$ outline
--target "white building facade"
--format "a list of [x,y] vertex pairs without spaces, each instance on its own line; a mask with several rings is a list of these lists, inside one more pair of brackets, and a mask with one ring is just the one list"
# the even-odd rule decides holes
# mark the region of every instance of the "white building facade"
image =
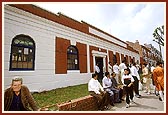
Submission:
[[113,36],[100,30],[95,27],[84,22],[78,22],[68,17],[61,14],[54,14],[40,8],[36,6],[32,5],[18,4],[20,5],[4,5],[4,19],[3,17],[4,25],[4,33],[2,45],[3,47],[3,78],[2,78],[4,89],[10,86],[11,80],[14,76],[21,76],[23,79],[23,84],[27,85],[32,92],[38,92],[46,90],[56,89],[57,88],[87,83],[91,77],[91,75],[94,71],[94,67],[98,60],[103,64],[103,70],[108,71],[108,62],[110,61],[114,62],[115,61],[119,63],[124,59],[127,60],[127,63],[131,63],[131,61],[140,61],[140,57],[138,53],[132,49],[128,47],[128,44]]

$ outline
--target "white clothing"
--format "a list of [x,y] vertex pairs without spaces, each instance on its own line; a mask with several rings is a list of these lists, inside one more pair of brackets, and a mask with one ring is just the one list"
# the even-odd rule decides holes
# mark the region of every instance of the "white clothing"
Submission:
[[151,68],[151,71],[152,73],[155,68],[153,65]]
[[96,80],[93,78],[91,78],[88,84],[88,91],[93,91],[97,94],[100,94],[100,90],[103,91],[104,91],[103,87],[101,85],[98,80]]
[[121,63],[119,66],[119,71],[121,71],[127,68],[125,64],[126,63]]
[[119,66],[119,71],[121,72],[120,75],[122,77],[124,73],[124,69],[126,69],[127,68],[125,64],[126,63],[121,63]]
[[141,68],[139,64],[136,64],[136,67],[139,72],[140,67]]
[[142,69],[143,74],[141,75],[148,75],[148,68],[146,67]]
[[112,82],[110,78],[107,78],[105,75],[102,80],[103,89],[104,88],[108,88],[112,86]]
[[98,66],[96,64],[95,69],[95,70],[98,74],[100,71],[100,70]]
[[124,85],[124,79],[126,79],[130,78],[132,83],[133,82],[135,81],[131,74],[127,75],[123,74],[122,79],[121,80]]
[[116,72],[114,73],[119,74],[119,66],[115,64],[113,67],[113,72]]
[[131,70],[131,74],[132,76],[136,76],[138,80],[140,80],[140,76],[139,76],[137,68],[134,66],[133,66],[129,69]]

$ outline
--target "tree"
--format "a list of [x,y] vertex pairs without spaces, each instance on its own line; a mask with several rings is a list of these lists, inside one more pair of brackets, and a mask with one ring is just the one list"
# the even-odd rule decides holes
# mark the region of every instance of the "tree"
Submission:
[[164,46],[164,25],[160,27],[158,27],[154,30],[153,37],[154,37],[153,41],[157,42],[158,44]]
[[162,59],[161,46],[161,45],[164,46],[164,25],[160,26],[162,27],[158,27],[154,30],[153,37],[155,38],[152,40],[159,44],[160,52],[161,59]]

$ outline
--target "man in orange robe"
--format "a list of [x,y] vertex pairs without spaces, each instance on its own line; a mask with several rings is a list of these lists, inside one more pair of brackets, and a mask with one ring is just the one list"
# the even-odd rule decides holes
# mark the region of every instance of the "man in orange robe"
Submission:
[[164,85],[164,70],[162,65],[164,64],[161,62],[157,62],[156,67],[153,71],[153,77],[154,83],[159,92],[160,97],[162,101],[164,101],[164,97],[163,99],[164,95],[163,97]]

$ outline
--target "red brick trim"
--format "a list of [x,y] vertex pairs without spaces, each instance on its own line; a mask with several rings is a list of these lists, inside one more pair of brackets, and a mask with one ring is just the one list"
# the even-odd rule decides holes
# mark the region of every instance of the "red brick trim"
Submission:
[[76,47],[78,48],[79,58],[79,68],[81,73],[87,73],[87,48],[86,44],[84,44],[77,42]]
[[70,45],[70,41],[69,40],[57,37],[55,41],[55,46],[56,44],[55,49],[55,73],[58,74],[66,74],[67,72],[67,49]]
[[62,103],[57,105],[58,106],[58,110],[61,111],[93,111],[98,110],[97,103],[97,101],[93,96],[90,95],[76,99],[72,100],[69,102]]

